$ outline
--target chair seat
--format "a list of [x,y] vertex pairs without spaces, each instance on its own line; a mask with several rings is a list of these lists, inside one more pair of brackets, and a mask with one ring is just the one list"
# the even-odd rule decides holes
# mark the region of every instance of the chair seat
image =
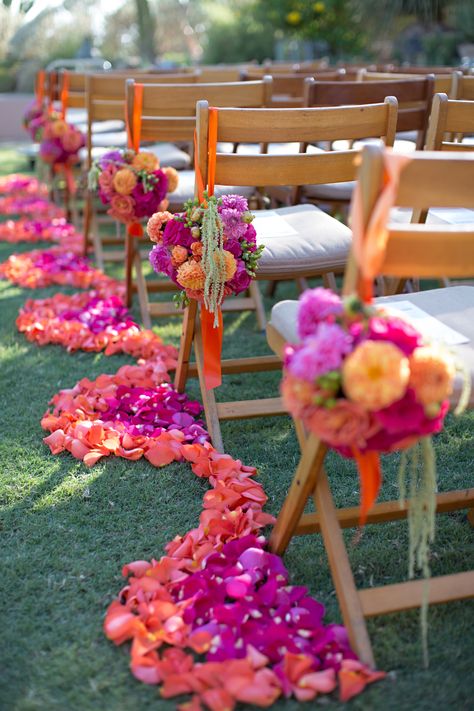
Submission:
[[[114,133],[123,132],[124,128],[124,122],[120,120],[109,120],[105,121],[92,122],[92,130],[93,134]],[[88,130],[88,126],[87,122],[83,123],[76,123],[75,126],[76,128],[86,134]]]
[[[193,170],[183,170],[179,172],[179,181],[177,190],[168,196],[172,206],[178,205],[180,206],[186,201],[194,197],[195,183],[195,174]],[[250,199],[255,190],[251,187],[221,186],[215,185],[215,195],[220,196],[227,194],[238,194]]]
[[[374,303],[379,304],[389,301],[409,301],[444,324],[457,331],[469,339],[469,343],[449,347],[456,357],[464,365],[473,385],[474,383],[474,287],[468,286],[454,286],[446,288],[436,289],[407,294],[377,298]],[[287,300],[277,303],[273,308],[271,314],[271,324],[281,334],[285,341],[293,343],[298,342],[297,323],[298,301]],[[462,386],[462,381],[459,376],[456,380],[452,401],[452,405],[457,403]],[[471,390],[469,406],[474,406],[474,386]]]
[[257,243],[266,245],[259,263],[258,279],[273,278],[291,278],[321,274],[329,271],[343,269],[345,265],[351,244],[351,232],[349,228],[313,205],[299,205],[270,211],[277,221],[269,224],[270,230],[266,229],[264,221],[268,214],[264,211],[255,211],[256,218],[254,224],[257,234]]

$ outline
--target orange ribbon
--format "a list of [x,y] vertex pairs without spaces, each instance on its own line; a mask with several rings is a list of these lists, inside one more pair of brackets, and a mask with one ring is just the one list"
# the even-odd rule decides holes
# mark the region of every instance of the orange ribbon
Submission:
[[[223,322],[221,308],[217,309],[218,326],[214,328],[214,314],[208,311],[203,303],[201,309],[201,327],[203,346],[203,365],[205,385],[207,390],[220,386],[222,381],[221,359],[223,336]],[[218,116],[218,109],[210,106],[209,111],[208,142],[208,162],[207,191],[209,196],[214,195],[216,163]],[[205,185],[198,161],[197,140],[195,132],[194,139],[194,159],[198,198],[201,204],[204,200],[204,193]]]
[[63,163],[54,165],[54,170],[56,173],[63,172],[65,180],[67,185],[68,191],[70,195],[74,195],[76,191],[76,182],[74,178],[73,171],[71,165]]
[[356,447],[352,451],[357,464],[359,474],[361,494],[360,513],[360,526],[364,526],[366,522],[368,512],[375,502],[378,496],[382,478],[379,452],[373,451],[360,452]]
[[44,99],[45,87],[45,70],[39,70],[37,74],[35,91],[36,95],[37,102],[41,107]]
[[384,259],[388,237],[387,224],[390,210],[394,204],[402,171],[411,160],[409,156],[393,153],[388,149],[384,154],[384,172],[382,189],[372,210],[368,223],[364,226],[364,220],[361,189],[359,181],[357,182],[354,190],[351,208],[351,226],[353,237],[353,253],[357,263],[360,274],[358,288],[359,297],[366,303],[370,303],[372,295],[373,280],[380,272]]
[[127,225],[127,231],[130,236],[135,237],[142,237],[144,233],[142,225],[138,222],[132,222]]
[[125,104],[125,120],[128,143],[128,147],[136,151],[134,152],[139,152],[141,136],[143,99],[143,84],[138,83],[134,83],[133,88],[134,97],[133,98],[133,110],[131,120],[131,122],[127,107],[127,101]]
[[70,77],[68,72],[63,72],[62,77],[62,84],[60,97],[62,117],[64,121],[66,118],[66,113],[68,105]]

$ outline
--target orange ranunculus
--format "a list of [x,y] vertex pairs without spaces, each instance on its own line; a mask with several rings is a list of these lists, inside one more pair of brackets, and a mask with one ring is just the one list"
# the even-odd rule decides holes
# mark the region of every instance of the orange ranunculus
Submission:
[[414,389],[417,400],[426,406],[439,403],[448,398],[452,391],[455,372],[454,364],[448,354],[444,354],[434,347],[430,346],[416,348],[409,359],[410,371],[409,385]]
[[408,359],[399,348],[390,342],[367,340],[360,344],[345,360],[342,367],[343,383],[343,388],[348,398],[370,411],[380,410],[399,400],[405,393],[408,383],[410,372]]
[[143,170],[149,172],[156,171],[159,167],[159,161],[156,155],[151,152],[147,152],[143,151],[145,152],[140,152],[135,155],[132,161],[132,166],[137,170]]
[[172,265],[176,268],[185,262],[188,258],[188,252],[186,248],[180,245],[173,246],[171,253],[171,257]]
[[225,281],[230,281],[233,277],[235,273],[237,268],[237,264],[236,260],[234,256],[230,251],[224,250],[225,266]]
[[116,172],[113,178],[113,186],[116,192],[124,196],[130,195],[135,187],[137,183],[137,177],[134,172],[127,168],[122,168]]
[[157,242],[161,241],[162,237],[162,231],[163,227],[168,221],[173,219],[172,213],[165,211],[161,211],[153,214],[149,219],[147,223],[146,230],[149,236],[152,241]]

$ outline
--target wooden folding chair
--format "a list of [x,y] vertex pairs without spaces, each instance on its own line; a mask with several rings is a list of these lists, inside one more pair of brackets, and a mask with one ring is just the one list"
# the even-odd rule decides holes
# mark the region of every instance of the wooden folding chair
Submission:
[[[125,80],[139,76],[142,84],[156,83],[158,75],[134,72],[109,72],[105,73],[84,75],[85,83],[87,118],[87,140],[86,171],[90,169],[93,159],[108,149],[124,147],[128,141],[125,129],[126,107]],[[117,222],[117,237],[102,237],[99,231],[98,221],[94,207],[94,196],[88,190],[84,211],[84,253],[88,250],[91,240],[93,245],[98,267],[103,268],[104,261],[123,261],[125,241]],[[148,148],[154,151],[163,165],[170,165],[178,169],[189,166],[191,160],[188,154],[168,142]],[[198,76],[197,72],[182,74],[159,74],[159,81],[164,84],[195,83]],[[122,250],[104,250],[103,246],[122,246]],[[99,133],[98,128],[102,124],[108,129],[105,133]]]
[[[313,435],[305,436],[303,424],[296,421],[302,454],[287,496],[271,535],[270,544],[272,551],[283,554],[293,536],[317,532],[322,534],[341,611],[353,648],[363,661],[373,667],[374,661],[370,640],[366,628],[365,618],[421,606],[425,582],[421,580],[357,590],[341,530],[359,525],[359,507],[336,509],[324,467],[327,448]],[[471,275],[474,270],[474,225],[457,227],[409,224],[389,226],[388,247],[381,272],[393,277],[404,278],[415,273],[427,278],[447,274],[451,276]],[[411,161],[404,169],[395,202],[398,206],[426,209],[430,206],[474,207],[472,180],[474,172],[474,156],[465,154],[454,157],[432,152],[410,153]],[[474,287],[450,287],[390,298],[407,299],[441,321],[469,337],[469,344],[455,347],[458,357],[467,367],[470,379],[474,382]],[[363,150],[360,174],[364,220],[367,225],[383,183],[383,149],[367,145]],[[286,341],[296,342],[297,301],[286,301],[275,305],[267,331],[268,343],[281,358]],[[429,586],[429,603],[440,603],[474,596],[474,571],[433,578]],[[437,494],[437,512],[470,509],[469,520],[474,525],[474,488]],[[406,517],[408,508],[397,501],[387,501],[373,506],[368,515],[368,523],[381,523]],[[344,286],[344,294],[355,293],[359,275],[352,258],[347,268]],[[305,505],[310,496],[315,501],[316,513],[304,514]],[[474,397],[471,393],[470,407],[474,406]],[[455,402],[460,394],[456,387]]]
[[[393,140],[397,115],[396,100],[389,97],[381,104],[323,109],[234,109],[218,108],[218,123],[217,140],[243,142],[251,141],[284,143],[289,140],[307,142],[335,139],[341,135],[355,139],[369,135],[385,135],[389,144]],[[344,271],[352,234],[348,228],[313,205],[300,205],[275,210],[287,233],[282,236],[264,235],[256,235],[265,246],[256,279],[275,280],[308,277],[322,277],[328,285],[335,286],[334,272]],[[312,154],[270,155],[253,155],[217,153],[215,183],[219,185],[281,186],[354,179],[356,170],[355,161],[357,150]],[[280,398],[235,402],[217,403],[213,390],[206,390],[203,374],[203,353],[200,328],[195,328],[197,305],[193,300],[185,313],[179,359],[175,379],[176,388],[183,390],[188,376],[190,353],[194,339],[196,363],[192,370],[198,372],[208,428],[215,448],[223,450],[220,421],[284,413]],[[197,105],[197,137],[198,163],[206,186],[208,177],[208,128],[209,106],[204,100]],[[256,372],[280,367],[276,357],[239,358],[222,362],[222,373]]]
[[[130,79],[127,83],[127,109],[130,117],[134,116],[138,107],[137,121],[130,120],[132,143],[137,146],[141,141],[152,141],[193,142],[196,123],[196,102],[202,98],[213,104],[251,108],[269,106],[272,88],[272,78],[266,78],[252,82],[235,82],[166,86],[159,84],[146,84],[140,91],[140,108],[137,104],[137,84]],[[131,303],[133,290],[138,292],[142,321],[146,327],[151,327],[151,317],[167,316],[179,314],[174,304],[169,302],[149,303],[148,291],[168,292],[177,288],[168,280],[146,282],[143,274],[141,260],[138,253],[139,240],[127,236],[126,267],[127,303]],[[264,308],[258,286],[252,283],[249,296],[229,300],[227,306],[231,310],[255,310],[260,328],[264,329],[266,324]],[[180,172],[179,182],[177,191],[169,195],[170,210],[175,211],[182,209],[184,201],[194,198],[195,184],[194,170],[185,170]],[[223,189],[220,193],[239,192],[241,188],[234,186]],[[133,280],[133,266],[135,266],[135,280]],[[249,197],[253,191],[247,191]]]

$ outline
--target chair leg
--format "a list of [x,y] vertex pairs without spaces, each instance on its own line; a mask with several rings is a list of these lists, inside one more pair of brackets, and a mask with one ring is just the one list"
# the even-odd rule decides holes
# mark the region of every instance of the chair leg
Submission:
[[85,200],[84,211],[84,220],[83,231],[84,235],[83,248],[83,255],[87,256],[89,245],[89,241],[91,228],[92,216],[92,196],[90,192],[91,191],[87,191]]
[[175,373],[174,387],[180,392],[183,392],[187,381],[190,358],[196,325],[197,309],[197,301],[191,300],[190,304],[185,310],[184,314],[180,346],[178,357],[178,361]]
[[127,230],[125,238],[125,289],[126,287],[125,296],[126,307],[131,307],[133,294],[132,287],[133,265],[135,259],[136,247],[135,236],[130,235]]
[[143,273],[141,256],[138,250],[136,250],[134,260],[135,272],[135,276],[142,323],[146,329],[151,329],[152,325],[151,323],[150,310],[147,288],[146,281]]
[[278,281],[274,280],[270,281],[269,281],[267,288],[266,293],[267,296],[273,298],[276,294],[277,287],[278,285]]
[[314,491],[319,474],[322,469],[327,449],[314,435],[310,435],[307,439],[296,471],[288,493],[271,534],[269,542],[270,550],[281,556],[285,551],[293,535],[303,513],[307,501]]
[[344,623],[347,629],[352,648],[363,662],[372,668],[376,667],[358,592],[356,588],[347,552],[337,517],[337,513],[326,474],[322,469],[315,488],[314,501],[321,521],[321,530],[338,599]]
[[249,291],[250,295],[254,302],[258,326],[261,331],[265,331],[267,322],[266,318],[265,309],[263,303],[262,297],[259,286],[257,281],[252,280],[249,287]]
[[95,213],[92,213],[92,239],[96,266],[103,271],[104,269],[104,259],[103,248],[101,238],[99,231],[99,225],[98,225]]
[[472,527],[474,527],[474,508],[471,508],[467,513],[468,522],[469,522]]
[[216,450],[222,453],[224,452],[221,429],[217,409],[217,405],[213,389],[207,390],[204,378],[204,354],[200,324],[198,324],[194,335],[194,348],[200,385],[202,402],[205,414],[207,429],[211,438],[212,443]]

